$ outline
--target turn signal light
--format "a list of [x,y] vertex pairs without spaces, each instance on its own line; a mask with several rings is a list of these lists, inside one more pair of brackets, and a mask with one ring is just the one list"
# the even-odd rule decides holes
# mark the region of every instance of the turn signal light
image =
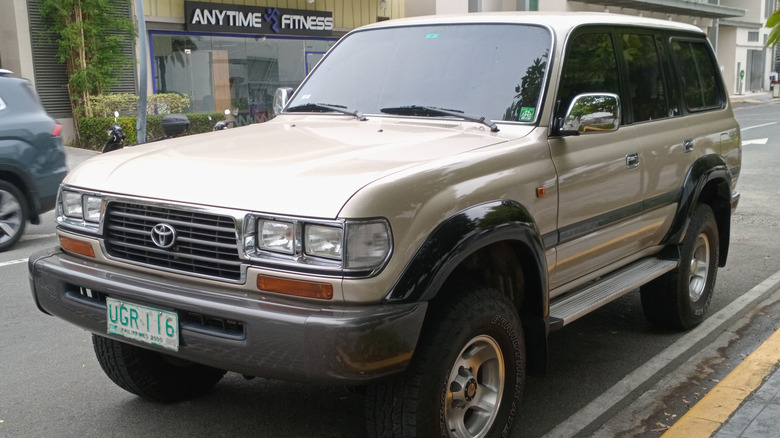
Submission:
[[333,286],[327,283],[309,282],[305,281],[285,279],[271,276],[258,275],[257,280],[257,285],[258,289],[265,291],[310,298],[329,300],[333,298]]
[[67,251],[92,258],[96,258],[95,257],[94,249],[90,243],[64,236],[59,236],[60,246]]

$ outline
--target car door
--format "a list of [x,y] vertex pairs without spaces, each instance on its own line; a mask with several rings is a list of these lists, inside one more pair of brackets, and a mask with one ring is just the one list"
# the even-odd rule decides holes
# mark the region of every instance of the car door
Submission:
[[[559,205],[557,259],[551,274],[551,290],[570,283],[578,283],[598,275],[598,270],[622,260],[642,249],[640,215],[642,198],[641,169],[637,162],[639,151],[635,128],[622,124],[615,132],[598,132],[572,136],[550,136],[549,145],[558,175]],[[622,92],[613,31],[606,29],[587,29],[572,36],[567,43],[557,90],[555,118],[560,120],[564,116],[573,98],[582,93],[614,93],[621,97]],[[561,289],[552,291],[553,296],[565,290]]]

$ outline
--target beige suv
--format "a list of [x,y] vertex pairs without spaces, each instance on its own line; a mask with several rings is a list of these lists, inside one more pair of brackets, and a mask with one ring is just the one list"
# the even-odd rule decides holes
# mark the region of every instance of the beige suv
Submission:
[[713,295],[717,267],[725,265],[741,160],[740,135],[711,47],[699,28],[672,22],[606,14],[517,14],[397,19],[356,30],[339,40],[271,122],[125,149],[90,160],[68,174],[59,194],[57,223],[60,247],[29,259],[33,294],[39,309],[92,332],[97,357],[108,376],[122,388],[148,399],[173,401],[201,394],[218,382],[225,372],[311,382],[366,386],[367,424],[373,436],[507,436],[515,422],[527,373],[545,373],[547,333],[638,287],[645,314],[654,324],[685,329],[702,322]]

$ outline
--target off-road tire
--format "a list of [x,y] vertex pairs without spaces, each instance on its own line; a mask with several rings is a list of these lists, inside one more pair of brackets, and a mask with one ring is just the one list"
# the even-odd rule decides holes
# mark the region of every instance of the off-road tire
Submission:
[[[516,419],[524,388],[526,367],[524,338],[521,324],[511,301],[495,289],[465,285],[461,285],[461,290],[446,294],[446,302],[432,304],[412,361],[405,373],[369,386],[366,391],[366,421],[370,437],[450,437],[473,436],[487,437],[508,436]],[[485,395],[490,393],[497,398],[494,404]]]
[[93,345],[99,363],[109,378],[121,388],[146,399],[163,402],[176,402],[199,396],[213,387],[224,375],[226,371],[169,357],[163,354],[93,334]]
[[26,199],[18,188],[12,184],[5,181],[0,180],[0,253],[9,249],[20,239],[24,232],[29,215],[27,203]]
[[695,208],[680,251],[680,264],[676,269],[641,287],[641,300],[644,314],[651,323],[662,328],[679,329],[689,329],[699,324],[705,319],[712,297],[717,274],[719,255],[719,237],[717,223],[711,208],[705,204],[698,204]]

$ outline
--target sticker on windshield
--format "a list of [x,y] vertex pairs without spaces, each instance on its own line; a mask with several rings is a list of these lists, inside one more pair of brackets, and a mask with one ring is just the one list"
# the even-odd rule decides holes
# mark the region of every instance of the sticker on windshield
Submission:
[[439,34],[427,34],[426,37],[426,39],[431,39],[438,38]]
[[520,117],[520,121],[532,121],[534,118],[535,108],[531,107],[523,107],[521,108]]

